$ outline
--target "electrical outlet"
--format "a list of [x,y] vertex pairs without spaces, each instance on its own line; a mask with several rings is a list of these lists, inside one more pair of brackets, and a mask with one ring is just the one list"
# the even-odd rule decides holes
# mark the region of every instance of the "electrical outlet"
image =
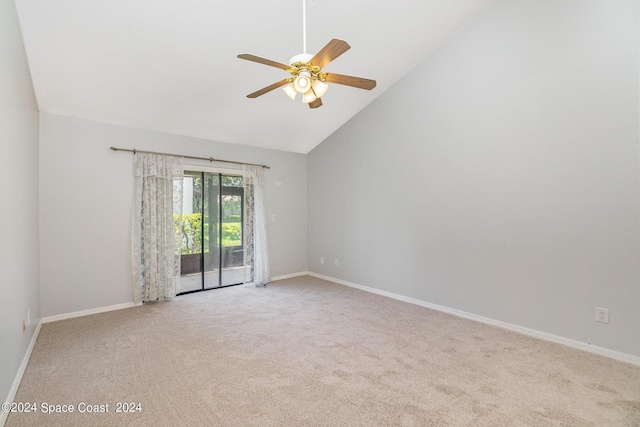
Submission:
[[337,258],[335,258],[334,263],[336,267],[339,267],[339,259]]
[[609,309],[605,308],[597,307],[595,309],[595,320],[599,322],[608,324],[609,322]]
[[324,264],[325,262],[324,257],[320,257],[320,264]]

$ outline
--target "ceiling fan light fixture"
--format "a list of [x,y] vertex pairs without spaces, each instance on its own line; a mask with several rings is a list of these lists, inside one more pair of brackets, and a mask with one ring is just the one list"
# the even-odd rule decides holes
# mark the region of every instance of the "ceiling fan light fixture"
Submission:
[[302,102],[307,104],[316,100],[318,98],[317,97],[313,90],[310,90],[303,94],[302,98]]
[[295,98],[298,92],[296,90],[294,86],[294,83],[288,83],[283,89],[284,92],[293,100],[295,100]]
[[312,83],[312,88],[318,98],[320,98],[325,94],[328,89],[328,84],[325,83],[317,79],[314,79]]
[[311,76],[309,72],[305,70],[299,72],[299,75],[295,79],[293,83],[296,91],[300,93],[304,93],[308,92],[311,88]]

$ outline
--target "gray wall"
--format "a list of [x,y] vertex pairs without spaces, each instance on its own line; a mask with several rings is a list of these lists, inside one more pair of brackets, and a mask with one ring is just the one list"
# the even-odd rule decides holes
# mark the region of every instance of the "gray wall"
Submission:
[[[272,168],[265,171],[268,224],[272,277],[306,271],[306,155],[223,143],[130,128],[41,113],[40,174],[42,311],[43,317],[133,302],[130,253],[131,207],[133,192],[132,153],[110,151],[109,146],[176,153],[264,164]],[[274,213],[278,221],[270,222]],[[275,181],[281,181],[283,186],[276,186]],[[210,162],[194,161],[205,165]]]
[[[38,226],[38,112],[13,0],[0,0],[0,138],[0,288],[2,292],[0,299],[0,401],[6,401],[17,373],[25,355],[40,317]],[[27,311],[30,311],[31,322],[23,335],[22,322],[27,320]]]
[[[313,272],[633,355],[640,356],[640,178],[639,155],[639,2],[631,0],[499,1],[308,155],[308,267]],[[611,309],[610,325],[594,322],[595,305]]]

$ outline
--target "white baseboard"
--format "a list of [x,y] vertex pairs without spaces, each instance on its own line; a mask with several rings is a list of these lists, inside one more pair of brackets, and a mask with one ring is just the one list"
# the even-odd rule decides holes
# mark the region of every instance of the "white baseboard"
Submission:
[[142,305],[143,304],[137,304],[133,302],[129,302],[131,303],[126,303],[103,307],[91,309],[75,312],[51,316],[45,317],[41,319],[42,324],[47,323],[63,320],[95,314],[129,308]]
[[272,281],[282,280],[295,277],[297,277],[311,274],[307,271],[302,271],[304,272],[300,272],[289,274],[277,276],[271,278],[271,282]]
[[[271,277],[269,283],[280,280],[307,275],[308,275],[308,271],[303,271],[305,272],[301,272],[283,275]],[[249,282],[244,284],[245,287],[256,287],[256,286],[253,282]]]
[[[42,320],[40,320],[37,325],[31,340],[18,371],[8,395],[3,402],[13,402],[23,376],[29,361],[31,354],[33,350],[39,334],[41,328]],[[0,411],[0,426],[4,426],[8,417],[9,413],[8,412]]]
[[482,323],[488,324],[536,338],[568,346],[574,348],[610,358],[627,363],[640,366],[640,357],[593,345],[540,331],[505,322],[431,303],[421,300],[374,288],[311,272],[306,272],[308,275],[335,283],[358,289],[435,310]]

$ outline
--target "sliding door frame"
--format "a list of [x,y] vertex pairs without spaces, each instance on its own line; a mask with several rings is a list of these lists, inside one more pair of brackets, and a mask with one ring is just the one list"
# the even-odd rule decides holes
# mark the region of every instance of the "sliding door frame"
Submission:
[[[201,173],[202,181],[202,199],[200,209],[202,213],[201,229],[200,231],[202,236],[200,245],[201,285],[200,289],[189,290],[176,295],[182,295],[241,285],[243,282],[225,285],[222,285],[223,259],[224,254],[222,241],[223,211],[222,197],[224,196],[222,180],[222,176],[237,176],[242,177],[242,169],[228,169],[191,165],[184,164],[184,168],[185,172],[196,172]],[[219,242],[218,247],[218,286],[206,288],[205,275],[206,270],[205,265],[205,214],[204,210],[205,202],[205,174],[217,175],[219,187],[218,194],[218,230],[217,230]],[[241,226],[242,234],[244,231],[244,186],[241,191],[237,191],[241,197]],[[242,188],[240,187],[228,187],[231,188]]]

